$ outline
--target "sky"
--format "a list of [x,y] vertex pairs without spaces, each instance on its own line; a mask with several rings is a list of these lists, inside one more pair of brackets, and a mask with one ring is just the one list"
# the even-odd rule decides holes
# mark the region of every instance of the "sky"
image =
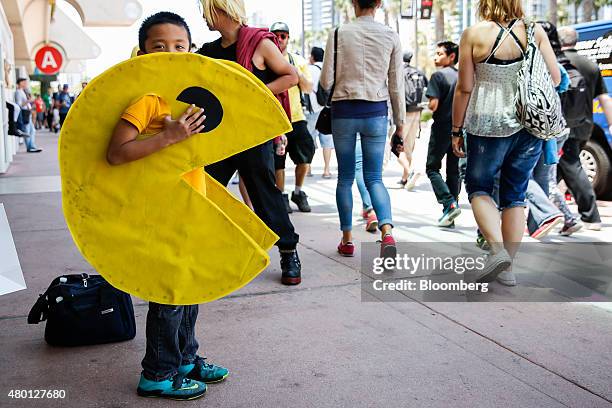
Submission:
[[[209,31],[201,15],[198,5],[199,0],[139,0],[143,8],[142,17],[130,27],[117,27],[97,28],[83,27],[84,31],[99,45],[102,51],[100,56],[95,60],[88,60],[86,78],[93,78],[112,66],[129,58],[132,50],[138,43],[138,30],[142,21],[147,17],[159,11],[171,11],[183,16],[186,20],[192,33],[193,41],[198,45],[218,38],[218,33]],[[267,24],[277,21],[285,21],[294,32],[301,32],[301,0],[245,0],[247,11],[249,17],[255,12],[259,13]],[[82,24],[77,12],[67,2],[62,1],[59,6],[82,28]]]

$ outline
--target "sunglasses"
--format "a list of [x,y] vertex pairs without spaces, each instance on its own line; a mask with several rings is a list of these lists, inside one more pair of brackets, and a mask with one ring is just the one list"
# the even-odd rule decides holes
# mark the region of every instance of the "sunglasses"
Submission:
[[274,34],[279,38],[283,40],[285,40],[290,36],[286,33],[280,32],[278,32]]

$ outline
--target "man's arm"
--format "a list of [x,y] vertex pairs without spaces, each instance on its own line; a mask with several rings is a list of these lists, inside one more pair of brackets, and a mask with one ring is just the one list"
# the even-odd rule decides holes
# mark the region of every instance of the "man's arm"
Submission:
[[313,90],[313,86],[312,77],[309,70],[306,62],[300,58],[299,64],[296,68],[299,80],[298,83],[300,90],[305,94],[310,94]]
[[432,75],[428,85],[426,95],[429,100],[428,108],[434,113],[437,109],[439,104],[440,92],[438,80],[439,74],[440,73],[436,72]]
[[436,112],[438,107],[439,101],[439,99],[430,97],[429,100],[428,108],[433,112]]

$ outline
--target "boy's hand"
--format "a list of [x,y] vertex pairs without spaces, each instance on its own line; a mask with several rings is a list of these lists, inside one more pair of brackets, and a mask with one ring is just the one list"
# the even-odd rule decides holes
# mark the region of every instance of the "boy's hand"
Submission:
[[180,142],[195,134],[200,133],[204,128],[204,121],[206,118],[203,111],[195,108],[195,105],[191,105],[177,120],[173,120],[170,116],[165,117],[164,136],[169,145]]

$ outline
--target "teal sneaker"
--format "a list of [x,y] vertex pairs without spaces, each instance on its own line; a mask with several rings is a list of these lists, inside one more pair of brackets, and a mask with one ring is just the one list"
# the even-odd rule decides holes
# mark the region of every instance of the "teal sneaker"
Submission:
[[197,381],[207,383],[207,384],[221,382],[229,375],[229,370],[223,367],[206,363],[206,359],[198,356],[193,364],[183,365],[179,367],[179,374],[183,375],[187,378]]
[[457,202],[453,202],[448,207],[444,209],[443,214],[438,221],[438,227],[447,227],[451,225],[455,219],[461,214],[461,210]]
[[137,395],[144,397],[149,397],[164,398],[174,400],[191,400],[199,398],[205,394],[207,387],[205,383],[185,378],[183,375],[178,374],[173,378],[162,381],[155,381],[149,380],[141,375],[137,390]]

